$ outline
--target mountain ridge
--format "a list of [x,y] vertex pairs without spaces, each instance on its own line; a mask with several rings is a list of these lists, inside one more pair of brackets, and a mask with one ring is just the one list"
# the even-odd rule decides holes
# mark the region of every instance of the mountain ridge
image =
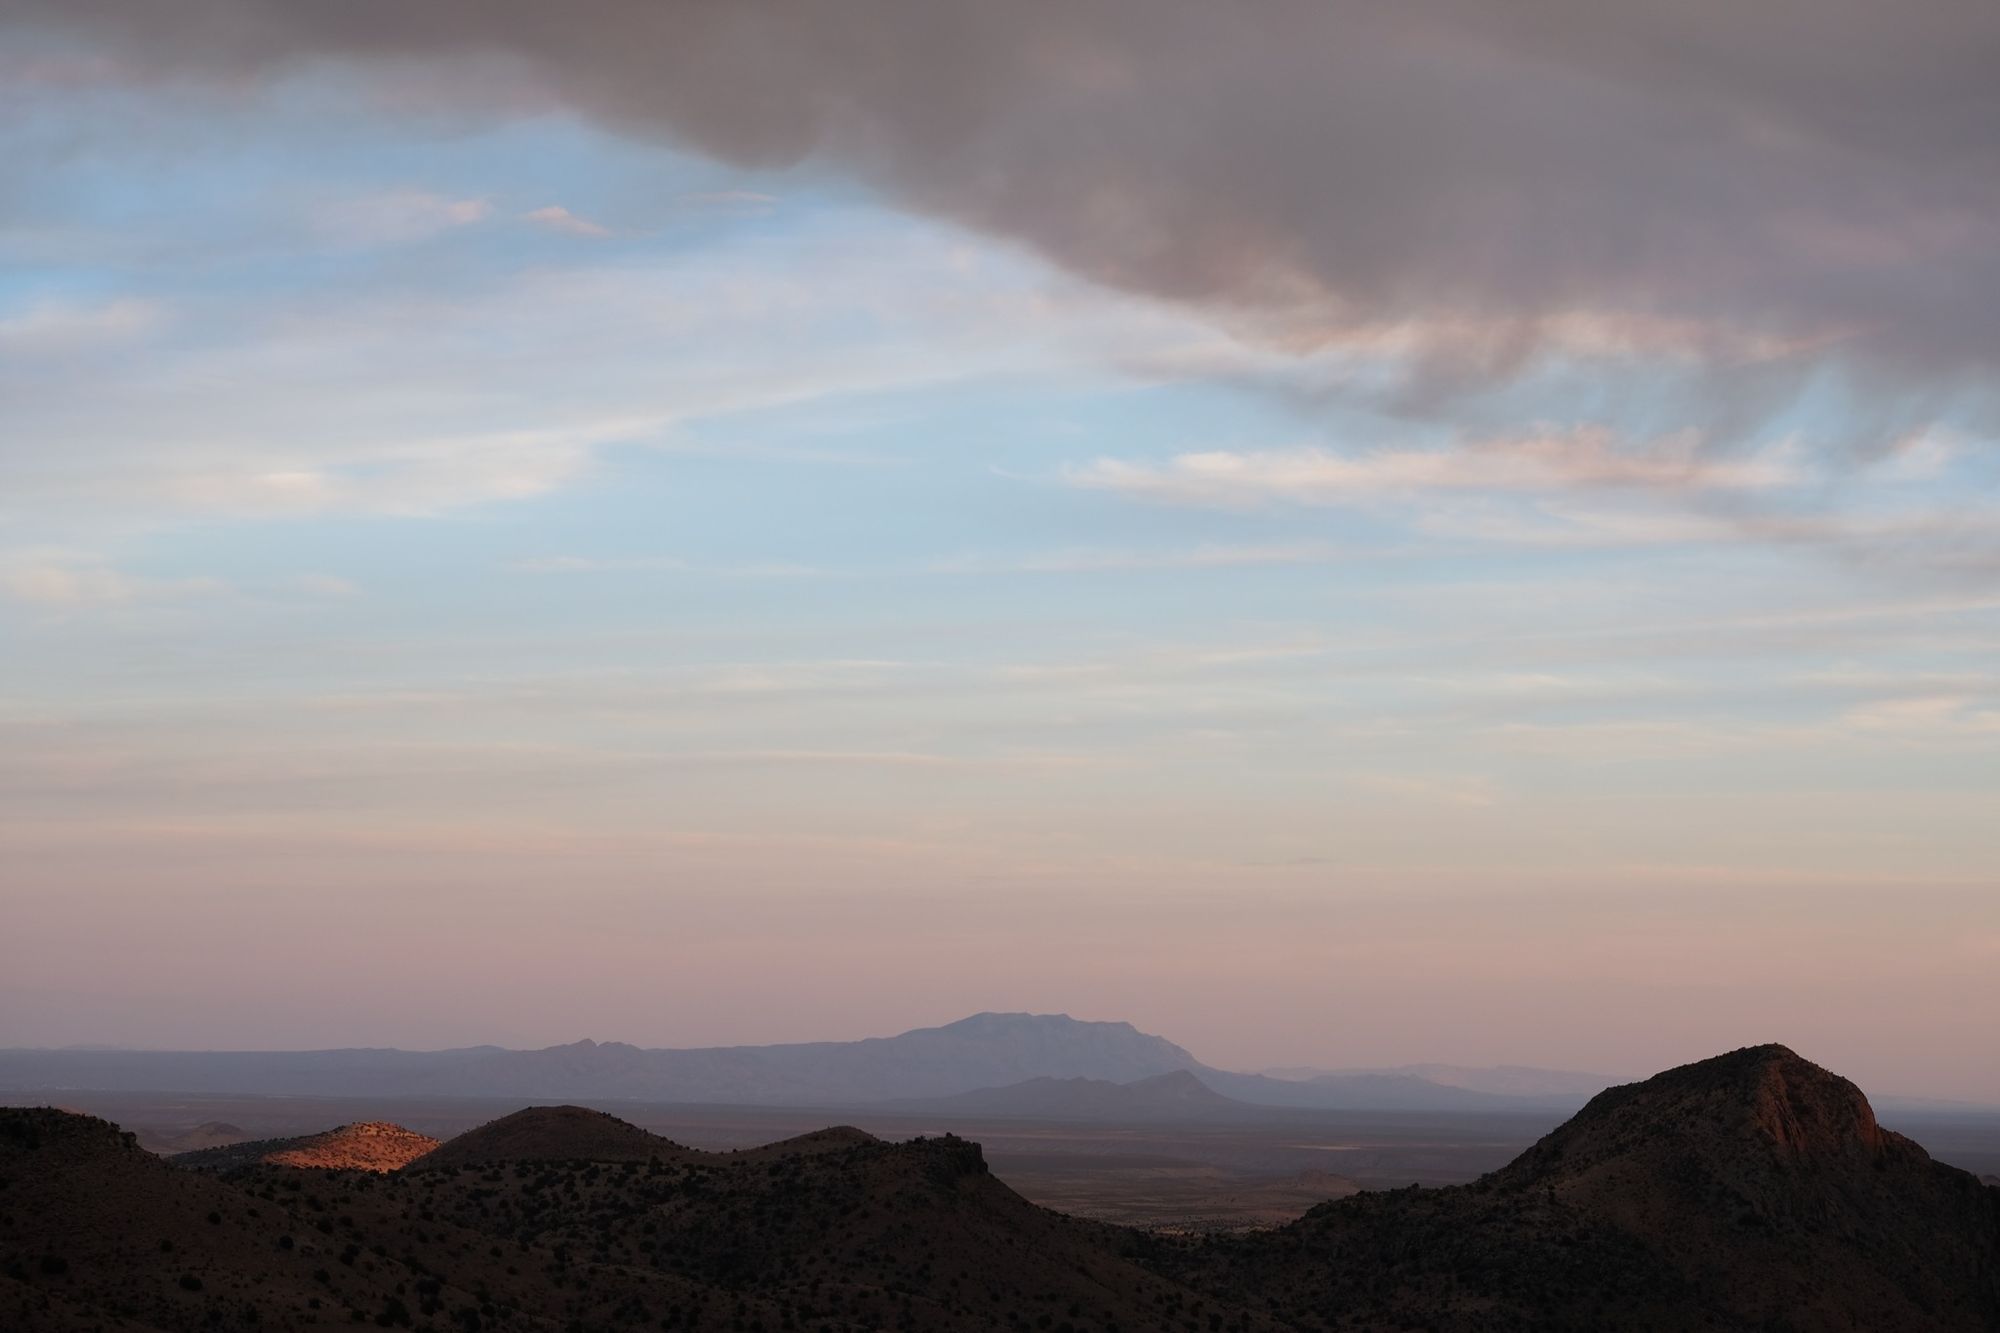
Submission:
[[1278,1108],[1256,1106],[1219,1094],[1192,1070],[1178,1070],[1124,1083],[1082,1077],[1062,1078],[1043,1076],[997,1087],[977,1089],[945,1097],[901,1100],[882,1104],[887,1108],[984,1117],[1066,1120],[1235,1119],[1267,1117]]
[[360,1047],[309,1052],[0,1051],[0,1088],[18,1091],[133,1090],[284,1095],[454,1096],[554,1101],[585,1099],[752,1105],[863,1106],[903,1100],[953,1096],[1037,1078],[1086,1078],[1121,1084],[1185,1070],[1225,1097],[1253,1104],[1302,1108],[1449,1110],[1547,1109],[1549,1103],[1439,1085],[1405,1075],[1356,1075],[1306,1084],[1213,1068],[1173,1042],[1121,1021],[1078,1020],[1066,1014],[983,1012],[943,1025],[855,1041],[696,1048],[652,1048],[590,1039],[522,1052],[484,1045],[428,1053]]

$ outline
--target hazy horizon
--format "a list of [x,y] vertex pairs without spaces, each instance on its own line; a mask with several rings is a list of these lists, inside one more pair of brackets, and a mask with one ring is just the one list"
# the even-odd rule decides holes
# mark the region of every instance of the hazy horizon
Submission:
[[[390,1049],[417,1052],[491,1047],[520,1051],[548,1050],[586,1042],[629,1045],[645,1049],[695,1049],[860,1041],[946,1027],[965,1020],[987,1016],[1072,1019],[1078,1022],[1124,1024],[1145,1035],[1161,1037],[1187,1048],[1171,1033],[1119,1018],[1082,1016],[1053,1010],[1017,1011],[984,1010],[951,1018],[919,1022],[877,1031],[857,1031],[841,1035],[757,1037],[738,1041],[685,1040],[667,1043],[592,1032],[548,1042],[471,1040],[426,1045],[381,1041],[335,1041],[327,1044],[209,1045],[140,1044],[99,1039],[56,1043],[0,1042],[0,1049],[153,1053],[181,1053]],[[1189,1054],[1207,1067],[1249,1073],[1279,1070],[1363,1073],[1433,1067],[1477,1069],[1521,1068],[1543,1072],[1601,1076],[1610,1084],[1642,1080],[1666,1068],[1706,1059],[1727,1049],[1787,1043],[1773,1036],[1668,1061],[1655,1067],[1576,1067],[1490,1056],[1438,1060],[1419,1052],[1380,1062],[1344,1061],[1337,1058],[1250,1062],[1214,1058],[1189,1048]],[[1865,1086],[1863,1091],[1878,1097],[1961,1102],[1969,1106],[1995,1106],[2000,1101],[1975,1094],[1948,1096],[1922,1088]],[[1813,1052],[1800,1051],[1809,1060]]]
[[901,6],[522,4],[189,0],[168,20],[143,0],[0,0],[0,1047],[116,1043],[173,1049],[744,1044],[876,1037],[991,1009],[1127,1020],[1221,1067],[1515,1064],[1636,1075],[1776,1041],[1876,1092],[2000,1102],[2000,142],[1990,5],[1764,7],[1539,0],[1508,20],[1472,2]]

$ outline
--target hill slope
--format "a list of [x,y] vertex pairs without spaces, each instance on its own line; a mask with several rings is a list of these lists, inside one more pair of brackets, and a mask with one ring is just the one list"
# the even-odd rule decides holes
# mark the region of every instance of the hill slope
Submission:
[[394,1171],[438,1147],[440,1141],[388,1122],[359,1122],[312,1135],[242,1142],[174,1154],[175,1165],[201,1170],[229,1170],[258,1164],[317,1169],[347,1169],[377,1172]]
[[[1233,1310],[1132,1261],[1126,1233],[1037,1209],[990,1176],[977,1146],[950,1137],[891,1145],[842,1129],[738,1154],[689,1154],[689,1161],[584,1161],[608,1142],[604,1127],[575,1116],[531,1116],[508,1130],[556,1159],[440,1165],[387,1175],[299,1172],[262,1164],[227,1176],[181,1170],[145,1153],[109,1123],[57,1111],[0,1111],[0,1326],[12,1330],[336,1329],[362,1324],[468,1330],[825,1329],[995,1330],[1066,1323],[1079,1330],[1159,1328],[1163,1311],[1250,1331],[1276,1327],[1261,1316]],[[551,1141],[563,1126],[579,1134],[566,1148]]]
[[671,1160],[692,1155],[682,1146],[605,1113],[578,1106],[529,1107],[459,1135],[407,1163],[413,1169],[423,1170],[508,1162],[583,1160],[602,1162],[644,1162],[655,1159]]
[[[146,1153],[109,1123],[56,1110],[0,1110],[0,1328],[31,1333],[68,1329],[183,1330],[250,1326],[274,1330],[409,1325],[413,1318],[453,1318],[464,1329],[543,1330],[573,1318],[595,1327],[613,1327],[617,1308],[641,1302],[660,1308],[690,1308],[714,1296],[703,1286],[648,1271],[609,1274],[588,1291],[555,1291],[537,1271],[554,1256],[527,1247],[506,1262],[492,1255],[490,1237],[434,1220],[421,1228],[424,1243],[387,1250],[398,1220],[417,1200],[395,1192],[399,1177],[357,1173],[311,1173],[259,1165],[230,1178],[178,1168]],[[774,1328],[787,1312],[753,1299],[745,1308]]]
[[224,1121],[206,1121],[178,1133],[149,1133],[141,1131],[138,1136],[139,1145],[148,1151],[162,1156],[213,1148],[231,1146],[249,1141],[251,1135],[239,1126]]
[[1606,1092],[1507,1167],[1468,1187],[1361,1195],[1317,1208],[1298,1222],[1264,1236],[1163,1253],[1164,1269],[1226,1295],[1258,1294],[1296,1322],[1355,1320],[1369,1327],[1409,1320],[1440,1329],[1679,1329],[1695,1326],[1806,1331],[1860,1328],[1992,1329],[2000,1326],[2000,1194],[1878,1125],[1858,1088],[1778,1046],[1751,1047]]

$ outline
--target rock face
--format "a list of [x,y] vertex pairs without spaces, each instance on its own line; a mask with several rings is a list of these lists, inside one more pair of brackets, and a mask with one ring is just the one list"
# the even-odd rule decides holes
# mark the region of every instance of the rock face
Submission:
[[1746,1048],[1666,1072],[1644,1082],[1607,1089],[1500,1174],[1504,1180],[1556,1174],[1573,1179],[1601,1167],[1661,1166],[1665,1157],[1694,1153],[1712,1168],[1733,1171],[1791,1165],[1803,1168],[1872,1165],[1889,1158],[1925,1157],[1921,1149],[1903,1137],[1881,1129],[1866,1098],[1854,1084],[1802,1059],[1781,1044]]
[[174,1164],[198,1170],[225,1170],[260,1164],[310,1169],[341,1169],[381,1172],[395,1171],[438,1147],[440,1141],[388,1122],[359,1122],[310,1136],[252,1141],[173,1155]]

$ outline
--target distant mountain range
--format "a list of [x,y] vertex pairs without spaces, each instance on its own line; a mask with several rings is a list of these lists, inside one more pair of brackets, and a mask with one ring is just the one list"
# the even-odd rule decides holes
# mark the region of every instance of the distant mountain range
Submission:
[[943,1098],[911,1099],[887,1104],[896,1108],[958,1114],[983,1118],[1019,1118],[1067,1121],[1227,1121],[1268,1118],[1280,1108],[1252,1105],[1217,1093],[1191,1071],[1179,1070],[1127,1083],[1095,1079],[1040,1077],[999,1087],[974,1090]]
[[1123,1023],[1080,1021],[1064,1015],[982,1013],[947,1025],[857,1041],[688,1049],[653,1049],[587,1040],[533,1051],[486,1046],[428,1052],[364,1049],[287,1052],[172,1052],[87,1049],[0,1051],[0,1090],[12,1092],[133,1091],[309,1096],[473,1097],[841,1107],[971,1097],[965,1107],[1019,1105],[1023,1114],[1048,1114],[1048,1105],[1153,1107],[1172,1104],[1153,1089],[1130,1093],[1042,1087],[1001,1097],[996,1090],[1040,1080],[1081,1080],[1103,1085],[1130,1085],[1176,1073],[1191,1075],[1207,1100],[1182,1081],[1180,1108],[1222,1111],[1227,1103],[1307,1109],[1450,1111],[1571,1110],[1605,1083],[1590,1076],[1509,1069],[1481,1071],[1438,1066],[1352,1071],[1295,1071],[1287,1078],[1209,1068],[1181,1046]]
[[1509,1065],[1482,1067],[1427,1063],[1383,1068],[1324,1069],[1311,1067],[1274,1068],[1261,1071],[1267,1076],[1285,1081],[1334,1086],[1359,1078],[1413,1078],[1436,1086],[1492,1095],[1543,1100],[1573,1099],[1578,1104],[1620,1080],[1603,1074]]

